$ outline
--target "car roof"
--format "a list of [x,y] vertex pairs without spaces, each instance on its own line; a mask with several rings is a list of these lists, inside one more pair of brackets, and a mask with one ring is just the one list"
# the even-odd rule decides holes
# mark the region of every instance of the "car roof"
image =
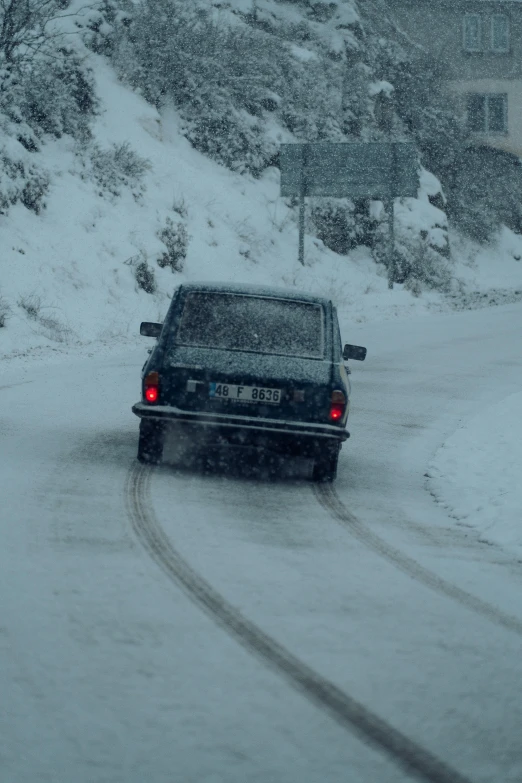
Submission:
[[221,293],[242,294],[252,296],[258,296],[272,298],[285,299],[297,301],[314,303],[326,307],[331,304],[330,300],[324,297],[319,296],[293,289],[289,289],[259,285],[227,283],[205,282],[200,282],[196,283],[185,283],[180,286],[179,290],[185,292],[200,292]]

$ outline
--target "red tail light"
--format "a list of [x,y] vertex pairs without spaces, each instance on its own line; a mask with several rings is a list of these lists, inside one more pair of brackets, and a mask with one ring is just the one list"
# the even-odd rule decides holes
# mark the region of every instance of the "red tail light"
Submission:
[[159,393],[159,374],[154,371],[149,373],[146,377],[144,382],[145,396],[147,402],[152,403],[157,402]]
[[344,393],[340,390],[334,390],[331,395],[330,418],[332,421],[336,421],[342,418],[344,414],[346,407],[346,398]]

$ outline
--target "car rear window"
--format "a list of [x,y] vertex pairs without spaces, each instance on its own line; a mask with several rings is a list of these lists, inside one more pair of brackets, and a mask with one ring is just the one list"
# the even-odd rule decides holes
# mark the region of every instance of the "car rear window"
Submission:
[[189,292],[186,296],[176,339],[176,343],[184,345],[318,359],[324,357],[324,312],[320,304],[292,300],[236,294],[227,294],[211,292]]

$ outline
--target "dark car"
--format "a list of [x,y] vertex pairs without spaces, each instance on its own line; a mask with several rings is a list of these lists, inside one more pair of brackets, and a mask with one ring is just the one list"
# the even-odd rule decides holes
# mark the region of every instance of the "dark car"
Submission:
[[163,325],[145,322],[141,324],[140,334],[159,338],[142,371],[142,400],[131,408],[140,419],[138,460],[149,463],[160,463],[166,435],[182,437],[202,450],[221,444],[254,447],[283,454],[305,456],[314,460],[313,479],[329,482],[335,478],[340,447],[349,436],[346,425],[349,409],[350,382],[342,359],[365,359],[367,349],[348,345],[342,347],[336,310],[328,299],[283,290],[218,284],[186,284],[177,288]]

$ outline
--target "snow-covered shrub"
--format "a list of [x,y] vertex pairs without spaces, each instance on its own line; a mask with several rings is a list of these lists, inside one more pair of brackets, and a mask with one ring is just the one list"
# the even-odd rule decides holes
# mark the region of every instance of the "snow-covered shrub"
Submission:
[[5,214],[11,205],[20,202],[28,209],[38,214],[45,206],[44,198],[49,186],[49,176],[47,172],[38,166],[36,161],[31,160],[31,154],[26,151],[19,141],[7,137],[4,142],[0,144],[0,214]]
[[92,74],[75,53],[64,47],[45,57],[36,57],[30,61],[2,67],[0,53],[0,129],[8,136],[17,139],[28,152],[38,152],[46,135],[57,138],[67,133],[80,141],[86,141],[90,136],[89,125],[98,108]]
[[303,63],[293,63],[288,70],[287,88],[284,92],[284,98],[277,116],[281,123],[299,139],[311,142],[318,141],[346,141],[343,129],[344,120],[348,115],[348,106],[341,111],[340,93],[341,87],[335,68],[313,61]]
[[[449,250],[446,214],[430,203],[426,192],[421,189],[420,199],[407,198],[396,200],[394,225],[395,241],[395,249],[391,274],[392,282],[403,283],[411,291],[418,294],[425,287],[445,292],[449,290],[452,278],[452,271]],[[425,171],[420,183],[426,182],[428,173]],[[384,260],[388,263],[388,257]]]
[[53,57],[33,61],[30,72],[23,74],[19,100],[19,110],[25,121],[39,137],[48,134],[58,138],[65,134],[69,134],[78,140],[90,137],[89,124],[98,109],[98,105],[92,73],[72,50],[62,47]]
[[8,302],[4,297],[0,295],[0,328],[6,327],[6,323],[11,314],[11,308]]
[[452,279],[451,268],[447,260],[429,244],[426,237],[422,236],[413,237],[409,236],[404,236],[396,239],[393,275],[393,282],[403,283],[408,290],[417,295],[426,287],[444,292],[449,291]]
[[516,233],[522,233],[522,163],[518,157],[502,151],[484,147],[464,150],[457,160],[455,169],[446,189],[448,198],[448,213],[458,227],[470,237],[481,242],[489,240],[503,224]]
[[311,0],[308,4],[309,6],[308,16],[315,22],[327,22],[334,16],[337,10],[337,3],[333,2],[324,2],[320,0]]
[[225,108],[225,101],[219,109],[220,100],[215,100],[213,106],[202,100],[199,111],[194,111],[193,117],[186,122],[185,135],[197,150],[229,168],[240,173],[249,172],[257,176],[272,162],[278,151],[277,145],[265,136],[260,122],[248,116],[246,112],[242,112]]
[[153,269],[150,268],[145,257],[142,256],[140,261],[136,265],[134,271],[136,281],[139,287],[147,293],[152,294],[156,292],[157,286]]
[[37,146],[35,138],[47,133],[59,138],[65,132],[77,137],[86,135],[89,121],[96,112],[97,106],[92,75],[77,53],[64,42],[64,34],[56,24],[61,12],[70,4],[68,0],[3,0],[0,3],[0,112],[9,122],[24,125],[21,141],[28,150],[34,151]]
[[348,199],[324,199],[312,199],[311,218],[317,235],[327,247],[339,254],[346,255],[350,250],[359,245],[373,246],[377,221],[370,215],[368,202],[363,200],[354,202]]
[[264,101],[269,91],[277,92],[284,79],[279,67],[284,53],[272,36],[244,27],[230,26],[215,20],[212,14],[182,0],[142,0],[136,6],[127,37],[133,46],[134,63],[116,61],[127,77],[143,90],[145,95],[154,102],[161,102],[164,97],[172,97],[181,106],[190,106],[193,99],[227,97],[235,108],[244,109],[255,116],[262,114]]
[[162,241],[166,248],[166,252],[159,257],[157,262],[160,267],[165,267],[170,266],[173,272],[182,272],[189,242],[189,237],[186,226],[183,222],[176,222],[171,218],[167,216],[164,227],[158,233],[158,238]]
[[49,306],[44,306],[40,296],[35,293],[20,296],[17,303],[20,308],[24,310],[28,318],[38,326],[38,330],[47,338],[56,342],[67,342],[70,338],[72,334],[72,329],[61,321],[56,312],[56,308]]
[[42,209],[50,178],[32,155],[38,152],[46,135],[58,137],[65,133],[85,141],[89,134],[89,123],[97,108],[92,76],[78,56],[64,44],[63,34],[54,23],[69,4],[69,0],[0,0],[0,133],[3,138],[0,144],[0,211],[5,213],[10,206],[18,202],[37,213]]
[[[395,211],[395,249],[392,269],[388,271],[394,282],[405,284],[406,288],[416,295],[425,287],[444,291],[448,290],[452,279],[451,267],[448,261],[449,249],[445,214],[431,205],[426,197],[425,201],[414,199],[397,200]],[[377,262],[389,266],[390,262],[388,219],[383,210],[373,209],[380,203],[363,200],[353,202],[347,199],[313,199],[311,213],[316,235],[333,251],[344,255],[357,246],[364,245],[370,247]]]
[[185,200],[182,196],[174,199],[172,207],[173,211],[178,214],[181,218],[186,219],[188,216],[188,208],[186,204]]
[[41,333],[50,340],[61,343],[67,343],[71,338],[73,334],[73,330],[65,324],[52,312],[45,314],[41,314],[38,319],[38,323]]
[[140,156],[126,143],[113,144],[107,149],[102,149],[97,143],[79,147],[78,153],[82,166],[81,176],[86,179],[92,179],[98,188],[100,195],[114,198],[120,196],[123,189],[130,191],[137,200],[141,197],[145,189],[143,179],[145,174],[151,167],[150,161]]
[[17,303],[19,307],[23,309],[27,315],[31,320],[35,320],[39,317],[42,306],[41,298],[38,294],[31,293],[31,294],[20,296]]
[[450,77],[448,63],[412,47],[397,61],[389,63],[390,80],[393,84],[395,108],[408,131],[417,143],[422,154],[423,164],[437,175],[446,186],[454,167],[456,158],[463,148],[466,138],[466,131],[461,117],[449,99],[445,87]]
[[19,64],[31,62],[40,54],[49,54],[55,43],[60,37],[60,33],[56,31],[51,31],[51,24],[70,3],[70,0],[0,0],[0,56],[4,62],[10,65],[15,63]]
[[130,18],[122,9],[122,3],[115,0],[102,0],[97,5],[89,7],[76,21],[76,25],[81,31],[83,41],[88,47],[98,54],[112,56],[118,37],[119,27],[128,23]]

